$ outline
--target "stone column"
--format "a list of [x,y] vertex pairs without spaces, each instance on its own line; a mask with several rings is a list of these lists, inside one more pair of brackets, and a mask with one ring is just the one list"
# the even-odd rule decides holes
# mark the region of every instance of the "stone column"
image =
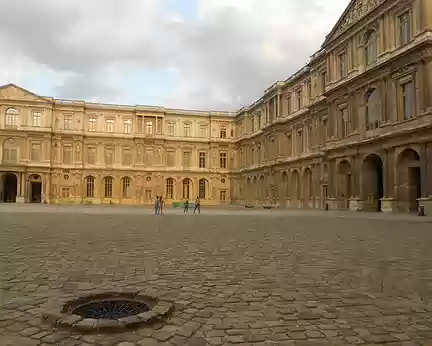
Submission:
[[24,193],[25,191],[25,173],[21,172],[19,172],[17,178],[17,192],[16,203],[25,203]]
[[431,144],[425,144],[427,143],[421,145],[420,152],[420,165],[421,187],[421,197],[428,197],[430,191],[428,191],[429,189],[428,184],[431,185],[432,178],[428,179],[428,175],[431,177],[432,173],[431,169],[432,161],[427,160],[432,156],[430,152],[432,148],[431,149]]
[[395,212],[397,209],[397,201],[395,197],[394,190],[394,174],[395,169],[394,164],[394,153],[393,149],[387,149],[384,151],[383,174],[383,197],[381,200],[381,212]]

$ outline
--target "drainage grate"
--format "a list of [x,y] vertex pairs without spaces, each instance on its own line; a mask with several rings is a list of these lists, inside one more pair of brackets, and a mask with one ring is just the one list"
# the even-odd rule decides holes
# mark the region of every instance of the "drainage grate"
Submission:
[[139,314],[150,310],[148,306],[144,303],[139,301],[125,300],[121,300],[113,299],[111,300],[91,301],[76,308],[71,312],[75,315],[78,315],[84,318],[114,320]]
[[54,310],[43,314],[43,319],[56,327],[67,328],[71,328],[85,333],[98,332],[121,332],[128,328],[138,327],[142,325],[149,325],[156,322],[161,322],[169,316],[173,310],[173,303],[169,300],[160,299],[151,292],[144,291],[102,292],[90,292],[87,295],[62,303],[60,313]]

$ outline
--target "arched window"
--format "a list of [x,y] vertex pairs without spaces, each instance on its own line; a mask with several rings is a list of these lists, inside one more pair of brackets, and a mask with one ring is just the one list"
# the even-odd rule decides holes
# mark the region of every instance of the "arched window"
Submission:
[[86,188],[86,197],[94,198],[94,191],[95,179],[93,176],[89,176],[85,178]]
[[112,190],[113,184],[113,178],[109,176],[104,178],[104,194],[105,198],[111,198],[113,195],[113,188]]
[[207,180],[205,179],[200,179],[199,182],[199,198],[204,199],[206,198],[207,182]]
[[371,31],[365,35],[365,49],[366,61],[367,65],[369,65],[377,61],[377,34],[375,31]]
[[183,198],[185,199],[189,199],[191,196],[190,192],[191,188],[191,183],[190,179],[187,179],[187,178],[183,180]]
[[169,199],[173,199],[174,197],[174,180],[172,178],[168,178],[166,181],[166,198]]
[[130,197],[131,189],[131,178],[129,177],[124,177],[122,180],[122,184],[123,198],[127,198]]
[[9,126],[17,126],[18,118],[18,111],[14,108],[10,108],[6,110],[6,125]]
[[367,93],[366,112],[366,130],[372,130],[379,127],[380,123],[382,119],[381,114],[381,102],[379,92],[376,88]]
[[18,158],[17,149],[17,144],[15,139],[9,138],[11,139],[6,139],[3,143],[3,162],[6,163],[16,163]]

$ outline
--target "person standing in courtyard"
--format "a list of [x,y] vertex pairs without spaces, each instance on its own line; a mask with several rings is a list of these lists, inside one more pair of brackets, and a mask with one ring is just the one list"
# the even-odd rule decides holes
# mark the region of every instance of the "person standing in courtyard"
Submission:
[[200,214],[200,200],[198,196],[195,201],[195,206],[193,214],[194,212],[194,215],[197,209],[199,214]]
[[164,203],[163,198],[164,197],[160,196],[159,203],[159,214],[160,216],[163,215],[163,207]]
[[184,212],[188,212],[189,207],[189,203],[188,198],[184,203]]
[[158,215],[160,205],[159,196],[156,196],[155,204],[154,205],[155,211],[155,215]]

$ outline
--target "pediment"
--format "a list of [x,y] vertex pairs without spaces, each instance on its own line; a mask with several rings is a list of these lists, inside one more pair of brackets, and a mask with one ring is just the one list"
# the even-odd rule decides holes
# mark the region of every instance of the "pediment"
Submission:
[[352,26],[369,13],[376,8],[385,2],[387,0],[352,0],[347,7],[332,30],[327,36],[323,44],[323,46],[330,42],[336,38],[350,27]]
[[27,90],[23,88],[17,86],[13,84],[8,84],[0,87],[0,100],[22,101],[33,102],[42,103],[40,102],[46,103],[50,102],[49,99],[42,97]]

